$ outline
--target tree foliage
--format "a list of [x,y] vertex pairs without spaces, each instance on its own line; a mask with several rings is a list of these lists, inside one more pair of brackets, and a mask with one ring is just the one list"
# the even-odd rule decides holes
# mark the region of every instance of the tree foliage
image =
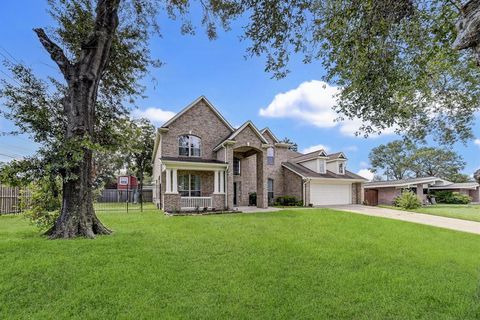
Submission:
[[373,148],[369,155],[369,159],[371,166],[370,170],[374,173],[378,173],[380,171],[389,179],[401,180],[408,177],[411,166],[411,157],[413,149],[413,145],[400,140],[398,140]]
[[[270,5],[285,8],[284,13],[277,16],[263,15],[268,24],[251,23],[246,33],[254,40],[249,52],[259,55],[264,53],[267,57],[267,70],[273,72],[276,77],[284,77],[288,72],[288,61],[292,51],[303,53],[306,62],[318,59],[322,62],[327,72],[324,80],[339,86],[341,90],[336,108],[342,118],[360,118],[364,122],[358,134],[370,135],[389,128],[395,128],[397,132],[422,141],[431,134],[442,143],[450,143],[456,140],[464,141],[471,138],[475,111],[479,110],[480,90],[480,71],[472,57],[479,51],[478,36],[480,26],[477,22],[480,15],[479,1],[471,1],[460,10],[461,5],[452,0],[428,0],[422,1],[400,0],[314,0],[308,1],[287,1]],[[470,31],[458,33],[455,27],[460,18],[459,29]],[[474,13],[467,17],[465,8],[469,6]]]
[[287,137],[286,137],[279,142],[290,144],[292,145],[289,148],[289,150],[296,151],[298,151],[298,144],[289,138]]
[[442,148],[426,147],[418,147],[408,141],[398,140],[379,146],[371,150],[369,157],[372,167],[370,170],[375,173],[381,172],[390,179],[402,179],[412,177],[424,177],[433,176],[445,179],[454,182],[465,182],[469,180],[467,176],[460,173],[466,164],[460,155],[453,151]]

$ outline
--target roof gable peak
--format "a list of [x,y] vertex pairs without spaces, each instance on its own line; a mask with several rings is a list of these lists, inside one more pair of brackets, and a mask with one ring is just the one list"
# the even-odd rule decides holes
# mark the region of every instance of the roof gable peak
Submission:
[[181,116],[200,102],[203,101],[207,107],[209,107],[214,113],[228,128],[232,133],[236,130],[233,127],[223,116],[213,105],[204,95],[202,95],[196,99],[184,108],[179,112],[172,118],[162,125],[162,128],[168,127],[170,125]]

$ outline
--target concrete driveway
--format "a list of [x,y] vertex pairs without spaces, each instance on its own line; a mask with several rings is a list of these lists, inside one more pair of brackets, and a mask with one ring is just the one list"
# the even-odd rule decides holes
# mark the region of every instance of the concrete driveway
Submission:
[[339,205],[335,206],[329,206],[329,208],[345,211],[366,215],[393,219],[428,225],[443,228],[476,234],[480,234],[480,222],[471,221],[451,218],[425,214],[416,213],[398,210],[377,207],[358,205]]

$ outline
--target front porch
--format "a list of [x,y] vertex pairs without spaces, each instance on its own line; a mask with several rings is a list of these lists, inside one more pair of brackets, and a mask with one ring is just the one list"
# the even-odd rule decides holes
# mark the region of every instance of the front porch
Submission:
[[226,176],[227,164],[222,162],[208,162],[166,161],[162,161],[163,168],[162,173],[162,180],[164,180],[164,186],[162,189],[162,209],[167,212],[190,211],[223,210],[227,207],[226,196]]

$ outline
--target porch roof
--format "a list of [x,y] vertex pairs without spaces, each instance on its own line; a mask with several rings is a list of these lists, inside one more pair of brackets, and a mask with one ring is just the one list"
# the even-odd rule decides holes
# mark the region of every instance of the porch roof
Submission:
[[222,161],[214,159],[191,158],[181,157],[160,157],[161,162],[166,168],[171,169],[196,170],[212,171],[219,170],[225,170],[229,164]]

